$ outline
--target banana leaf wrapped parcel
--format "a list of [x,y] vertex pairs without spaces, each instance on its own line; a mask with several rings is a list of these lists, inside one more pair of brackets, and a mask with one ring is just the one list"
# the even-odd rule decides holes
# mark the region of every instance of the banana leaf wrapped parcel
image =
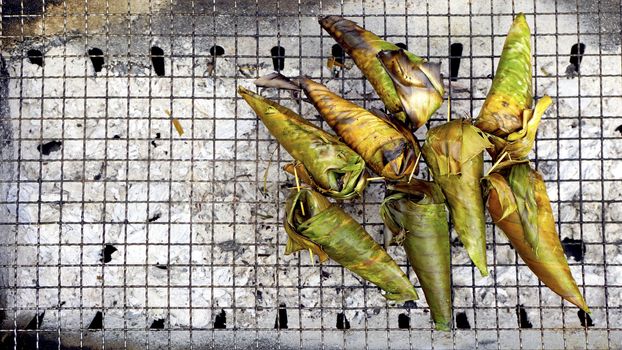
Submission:
[[372,170],[387,179],[398,180],[417,172],[416,166],[418,157],[420,152],[417,141],[411,131],[403,124],[379,111],[371,112],[356,104],[351,102],[332,92],[324,85],[302,76],[292,80],[278,73],[273,73],[255,80],[256,86],[295,90],[302,89],[310,102],[315,106],[321,116],[344,142],[361,156]]
[[[510,166],[523,168],[519,170],[505,168],[502,172],[493,172],[484,179],[487,195],[487,208],[494,222],[505,234],[514,248],[527,265],[546,286],[566,300],[589,313],[589,309],[571,273],[558,235],[550,202],[542,176],[539,172],[531,168],[527,162]],[[537,249],[534,249],[532,239],[528,234],[528,227],[524,222],[530,222],[529,215],[535,215],[537,226]],[[532,202],[524,197],[524,193],[529,192],[524,186],[532,186],[535,208],[527,210],[521,208],[521,202]],[[524,173],[517,176],[518,180],[527,178],[531,181],[525,181],[521,184],[515,183],[511,173],[517,171]],[[530,173],[525,176],[524,172]]]
[[399,121],[393,120],[379,112],[373,113],[356,104],[351,102],[332,92],[324,85],[305,77],[300,77],[299,82],[306,95],[318,111],[320,115],[342,139],[349,146],[359,154],[373,171],[387,179],[398,180],[408,176],[416,171],[417,160],[420,150],[413,134]]
[[326,195],[339,199],[346,199],[361,195],[366,185],[365,162],[359,155],[332,135],[312,124],[299,116],[291,110],[240,86],[238,92],[246,101],[259,117],[270,132],[295,160],[296,162],[285,167],[286,171],[297,174],[304,181]]
[[284,222],[285,229],[289,237],[286,248],[286,255],[301,250],[310,250],[318,256],[321,262],[330,258],[357,275],[381,288],[385,292],[384,296],[389,300],[400,302],[419,299],[415,289],[403,271],[385,250],[373,240],[361,225],[339,207],[331,203],[319,193],[307,188],[301,188],[300,191],[293,190],[286,203],[286,214]]
[[393,186],[388,186],[391,194],[381,203],[380,214],[385,224],[393,235],[387,242],[392,241],[402,245],[415,272],[421,284],[434,321],[436,330],[450,331],[452,323],[452,312],[450,249],[449,230],[445,205],[445,198],[440,189],[435,183],[421,180],[414,180],[410,183],[399,183]]
[[377,56],[386,70],[394,84],[398,96],[399,96],[403,111],[407,116],[412,129],[415,130],[424,125],[435,111],[442,105],[444,89],[440,69],[440,63],[431,63],[413,59],[411,54],[404,50],[384,50],[379,52]]
[[488,276],[486,252],[486,240],[484,206],[480,184],[483,173],[483,150],[492,146],[485,135],[468,121],[464,119],[457,119],[432,128],[428,132],[422,151],[434,180],[441,188],[447,200],[454,227],[470,258],[483,276]]
[[[415,128],[419,126],[429,119],[430,115],[440,107],[444,90],[438,65],[429,63],[423,59],[407,51],[402,50],[394,44],[383,40],[375,34],[342,17],[333,15],[324,17],[319,20],[320,25],[337,41],[352,58],[377,93],[389,112],[401,121],[407,124],[411,122]],[[385,65],[377,55],[382,51],[393,51],[398,52],[394,60],[393,54],[387,56]],[[412,89],[413,84],[424,84],[420,90]]]
[[504,137],[520,129],[523,125],[523,112],[532,108],[532,76],[530,30],[524,14],[520,13],[516,17],[507,35],[497,69],[493,79],[492,85],[475,124],[480,129],[495,136]]

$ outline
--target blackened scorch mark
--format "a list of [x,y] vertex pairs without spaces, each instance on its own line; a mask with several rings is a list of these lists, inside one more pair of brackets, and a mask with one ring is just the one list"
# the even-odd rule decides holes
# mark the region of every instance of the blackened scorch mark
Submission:
[[279,306],[278,312],[275,321],[274,329],[287,329],[288,327],[288,317],[287,313],[286,304],[282,302]]
[[161,318],[159,319],[155,319],[152,323],[150,327],[150,329],[164,329],[164,327],[165,319]]
[[532,324],[529,320],[525,309],[522,304],[521,306],[520,304],[516,306],[516,311],[519,327],[523,329],[527,329],[534,328]]
[[285,56],[285,49],[281,46],[273,46],[270,51],[272,58],[274,70],[279,71],[280,71],[284,69]]
[[157,263],[156,262],[155,267],[162,270],[166,270],[168,269],[168,265],[164,264],[161,264]]
[[225,52],[224,48],[218,45],[215,45],[211,47],[209,51],[211,56],[221,56],[225,54]]
[[152,63],[155,73],[159,76],[164,76],[165,74],[164,53],[163,49],[160,48],[154,45],[151,49],[151,57]]
[[110,244],[106,244],[103,250],[102,251],[102,257],[100,260],[100,262],[107,263],[111,261],[112,260],[111,255],[118,250],[117,248]]
[[589,314],[582,310],[580,310],[577,312],[581,325],[584,327],[590,327],[594,326],[594,324]]
[[463,50],[463,44],[459,43],[454,43],[450,45],[450,77],[452,81],[457,81]]
[[586,47],[584,43],[576,43],[578,44],[574,44],[571,48],[570,60],[570,64],[574,66],[576,72],[580,72],[580,67]]
[[88,327],[88,329],[95,330],[102,329],[103,327],[103,315],[101,311],[98,311],[92,320]]
[[470,322],[469,324],[468,318],[465,312],[460,312],[456,314],[456,327],[459,329],[471,329]]
[[216,316],[214,323],[214,328],[217,329],[226,329],[226,314],[224,310],[220,310],[222,311],[217,315]]
[[336,327],[339,329],[350,329],[350,324],[345,315],[345,313],[339,313],[337,314]]
[[54,140],[49,142],[41,144],[37,146],[37,150],[43,155],[49,156],[52,152],[56,152],[60,150],[62,146],[62,141],[58,141]]
[[43,55],[41,51],[36,49],[31,49],[27,51],[27,57],[28,57],[31,64],[33,64],[37,65],[41,67],[43,66]]
[[102,70],[104,63],[103,51],[100,49],[95,47],[93,48],[88,50],[88,55],[89,55],[94,68],[95,73],[96,72],[100,72]]
[[586,251],[586,247],[583,241],[565,237],[562,241],[562,243],[566,256],[573,257],[577,262],[581,262],[583,259]]
[[338,44],[334,44],[331,49],[331,53],[334,58],[336,62],[342,65],[345,63],[345,57],[346,57],[344,49]]
[[409,329],[410,327],[410,318],[407,314],[403,313],[402,313],[398,315],[398,327],[401,329]]

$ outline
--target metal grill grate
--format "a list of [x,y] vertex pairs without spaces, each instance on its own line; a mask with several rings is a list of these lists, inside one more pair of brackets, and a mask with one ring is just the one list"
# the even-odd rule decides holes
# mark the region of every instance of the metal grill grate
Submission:
[[[622,141],[622,66],[620,40],[622,3],[611,1],[412,1],[258,1],[122,0],[2,0],[2,78],[0,86],[0,283],[1,345],[10,348],[320,348],[619,348],[622,343],[622,200]],[[535,96],[551,95],[556,103],[544,117],[536,145],[535,163],[544,175],[572,270],[593,314],[583,316],[539,283],[510,247],[506,239],[488,223],[490,278],[480,278],[461,247],[452,247],[455,330],[450,333],[433,332],[425,301],[389,306],[374,287],[363,283],[333,262],[318,266],[305,255],[284,256],[284,235],[281,225],[283,201],[292,182],[280,169],[289,159],[235,92],[238,85],[251,86],[253,79],[278,67],[287,75],[308,74],[364,106],[382,106],[356,68],[340,71],[337,77],[325,66],[335,43],[317,24],[318,14],[341,14],[431,60],[440,60],[450,90],[452,117],[477,114],[489,86],[513,13],[525,12],[533,32]],[[378,206],[384,195],[384,184],[371,183],[363,199],[342,204],[380,242],[383,238]],[[298,103],[285,94],[271,96],[320,124],[312,106]],[[400,248],[389,251],[416,282]],[[449,80],[449,60],[460,64],[455,79]],[[433,126],[445,119],[447,102],[431,122]],[[173,117],[183,126],[182,136],[172,123]],[[451,47],[462,43],[462,52]]]

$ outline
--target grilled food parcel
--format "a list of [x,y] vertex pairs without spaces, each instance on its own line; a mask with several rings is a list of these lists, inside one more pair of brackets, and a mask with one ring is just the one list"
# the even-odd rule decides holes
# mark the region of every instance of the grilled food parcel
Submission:
[[326,195],[339,199],[346,199],[361,195],[366,185],[365,162],[359,155],[332,135],[317,127],[301,117],[291,110],[240,86],[238,92],[245,100],[259,117],[270,132],[295,160],[295,163],[286,166],[285,170],[300,177],[304,181]]
[[440,106],[443,101],[444,88],[440,72],[440,64],[427,62],[422,58],[400,48],[394,44],[383,40],[375,34],[342,17],[333,15],[320,18],[319,23],[344,49],[351,57],[378,94],[389,112],[402,122],[416,129],[423,125]]
[[483,175],[483,150],[492,146],[483,132],[464,119],[457,119],[432,128],[428,132],[422,150],[426,162],[432,174],[434,182],[438,184],[444,193],[449,207],[453,225],[470,258],[483,276],[488,276],[486,252],[486,237],[484,207],[480,182]]
[[368,167],[382,177],[392,180],[399,180],[410,176],[417,171],[416,166],[420,151],[416,140],[412,132],[399,121],[391,118],[379,111],[371,112],[360,106],[345,99],[331,91],[325,86],[306,77],[290,79],[277,73],[273,73],[255,81],[256,86],[289,89],[302,89],[309,100],[315,107],[321,116],[344,142],[360,155],[365,161]]
[[380,205],[380,214],[389,231],[385,230],[386,242],[402,245],[423,289],[426,300],[430,308],[433,321],[437,330],[450,331],[452,323],[452,311],[450,251],[449,230],[445,205],[445,198],[438,185],[432,182],[415,179],[409,183],[403,182],[388,186],[389,194]]
[[288,237],[286,249],[286,255],[301,250],[310,250],[318,256],[321,262],[326,261],[329,257],[344,267],[366,280],[378,286],[385,292],[384,296],[389,300],[400,302],[419,299],[415,289],[403,271],[391,257],[352,217],[319,193],[304,187],[299,190],[294,189],[287,200],[284,224]]
[[505,234],[518,253],[528,266],[543,283],[560,296],[588,313],[588,306],[583,298],[571,273],[557,232],[551,206],[542,175],[529,165],[528,155],[532,150],[540,120],[545,111],[552,101],[547,95],[541,98],[532,111],[531,58],[530,31],[523,14],[518,14],[515,19],[507,36],[497,70],[490,90],[476,124],[490,134],[490,140],[494,146],[488,149],[495,163],[490,174],[484,178],[487,208],[494,222]]

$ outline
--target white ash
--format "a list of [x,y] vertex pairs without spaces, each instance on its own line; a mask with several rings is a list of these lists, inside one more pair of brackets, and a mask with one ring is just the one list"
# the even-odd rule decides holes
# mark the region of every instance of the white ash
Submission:
[[[319,267],[306,253],[284,256],[285,234],[280,223],[291,178],[279,169],[290,157],[272,141],[270,135],[244,103],[234,99],[236,84],[252,88],[252,78],[272,71],[270,57],[234,59],[234,40],[219,41],[228,54],[215,60],[211,78],[208,57],[166,59],[166,76],[155,77],[147,58],[128,62],[117,56],[96,75],[79,39],[47,47],[43,69],[18,58],[7,59],[10,76],[9,101],[13,138],[29,138],[13,145],[9,159],[36,160],[21,162],[19,192],[16,181],[3,185],[2,199],[15,204],[5,204],[3,222],[21,221],[18,226],[7,226],[5,263],[26,265],[3,276],[10,286],[33,286],[37,283],[46,289],[19,289],[7,292],[7,306],[47,310],[42,329],[86,327],[97,310],[106,308],[104,326],[148,328],[154,320],[165,319],[166,327],[212,327],[218,312],[226,310],[228,328],[273,327],[279,303],[303,310],[288,309],[289,329],[321,327],[334,330],[337,312],[343,312],[355,333],[367,327],[397,329],[397,314],[409,314],[412,327],[430,327],[425,299],[416,302],[416,307],[388,308],[378,289],[332,263]],[[620,134],[614,130],[622,121],[615,117],[622,106],[620,98],[590,98],[577,95],[620,95],[620,76],[604,78],[537,77],[534,87],[538,97],[549,93],[556,101],[544,117],[537,144],[537,165],[544,175],[562,236],[588,242],[583,262],[568,259],[578,284],[586,283],[585,293],[598,328],[621,321],[619,313],[605,314],[603,247],[592,243],[620,241],[621,203],[601,200],[620,200],[622,171]],[[462,247],[452,247],[455,313],[465,312],[472,327],[513,329],[510,344],[517,344],[516,306],[522,303],[534,328],[561,327],[561,311],[540,306],[561,306],[561,299],[542,285],[507,245],[497,245],[488,255],[492,276],[483,279],[471,266]],[[502,38],[492,40],[484,35],[506,33],[511,16],[473,17],[471,25],[461,17],[435,17],[428,34],[423,26],[409,24],[409,34],[465,35],[470,33],[484,36],[464,40],[464,56],[500,54]],[[490,76],[499,59],[463,58],[458,78],[479,77],[452,82],[452,117],[476,116],[490,85]],[[350,98],[366,99],[366,107],[381,107],[368,83],[362,80],[356,67],[340,73],[348,79],[333,79],[324,60],[286,58],[283,74],[324,76],[323,82]],[[365,193],[365,208],[361,200],[343,204],[381,242],[383,238],[376,206],[385,190],[379,183]],[[582,74],[620,73],[619,47],[605,50],[602,57],[586,56],[581,67]],[[535,58],[538,75],[564,74],[568,63],[566,53],[577,38],[561,36],[558,43],[564,56]],[[447,56],[448,38],[416,38],[406,40],[412,51],[423,56]],[[262,92],[324,126],[311,106],[289,100],[290,94],[267,90]],[[610,244],[607,249],[607,284],[618,285],[622,252]],[[189,55],[192,51],[192,40],[155,36],[154,43]],[[414,330],[406,339],[413,344],[445,344],[449,338],[427,331],[419,338]],[[36,145],[54,140],[63,140],[62,150],[41,157]],[[408,10],[418,14],[447,12],[440,1],[426,6],[412,5]],[[565,328],[581,330],[575,309],[565,303]],[[256,39],[246,37],[237,47],[239,54],[256,55]],[[317,55],[320,39],[305,37],[302,55]],[[387,332],[361,339],[373,348],[387,346]],[[550,51],[550,36],[535,37],[536,54]],[[297,19],[281,18],[281,33],[297,33]],[[301,32],[320,33],[316,18],[304,18]],[[480,330],[480,346],[488,347],[504,341]],[[290,55],[298,55],[298,39],[284,38],[280,41]],[[405,21],[386,21],[386,33],[404,33]],[[107,264],[101,264],[103,244],[113,244],[117,250]],[[507,244],[507,239],[489,224],[488,242]],[[385,22],[369,16],[364,24],[382,34]],[[165,111],[178,118],[186,133],[178,136]],[[212,43],[204,38],[195,41],[195,52],[205,53]],[[81,312],[57,312],[59,304],[85,307]],[[406,268],[404,251],[391,247],[390,253]],[[276,41],[259,38],[262,57]],[[297,346],[300,337],[282,334],[282,343]],[[456,332],[456,347],[473,341],[472,332],[463,338]],[[259,23],[262,33],[276,32],[270,20]],[[333,41],[325,34],[322,52],[328,57]],[[433,126],[445,119],[446,104],[437,112]],[[17,311],[17,317],[29,321],[35,310]],[[344,335],[335,346],[362,341]],[[20,245],[13,256],[14,236],[20,244],[45,244],[40,247]],[[573,18],[560,17],[559,27],[571,26]],[[609,290],[608,306],[613,307],[618,293]],[[599,53],[597,44],[588,42],[587,54]],[[556,331],[547,332],[542,342],[554,342]],[[360,11],[360,6],[346,2],[343,10]],[[452,11],[469,13],[467,7],[452,4]],[[472,12],[486,13],[490,9],[473,4]],[[17,175],[16,168],[2,167],[3,174]],[[424,296],[414,274],[409,267],[409,277]],[[368,4],[365,13],[383,10],[376,5]],[[528,344],[531,335],[524,330],[520,338]],[[403,5],[394,5],[388,10],[403,13]],[[448,76],[447,62],[442,62],[443,76]],[[337,13],[338,9],[324,8],[323,13]],[[589,338],[595,347],[604,340]],[[273,342],[276,331],[264,335]],[[124,45],[111,45],[123,54]],[[416,134],[422,140],[425,129]],[[539,32],[548,30],[538,23]],[[582,330],[577,337],[584,343]]]

